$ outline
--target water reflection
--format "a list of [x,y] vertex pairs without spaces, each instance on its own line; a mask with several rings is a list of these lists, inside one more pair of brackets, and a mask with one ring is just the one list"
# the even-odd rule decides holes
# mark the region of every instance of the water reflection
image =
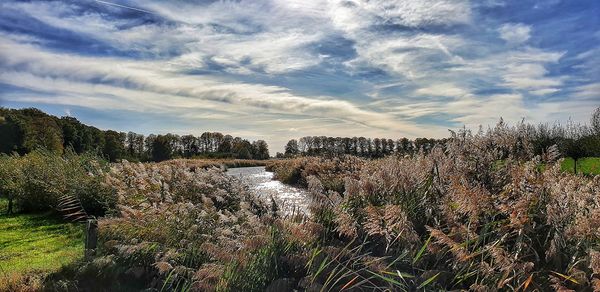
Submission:
[[242,168],[232,168],[227,171],[227,174],[234,176],[240,179],[254,192],[260,197],[268,201],[269,201],[272,196],[278,203],[284,213],[289,214],[301,212],[307,215],[308,211],[308,196],[306,191],[285,184],[273,179],[273,173],[265,170],[265,167],[244,167]]

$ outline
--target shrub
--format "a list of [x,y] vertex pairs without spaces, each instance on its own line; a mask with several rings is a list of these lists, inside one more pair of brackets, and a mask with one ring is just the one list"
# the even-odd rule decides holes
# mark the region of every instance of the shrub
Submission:
[[25,179],[24,173],[22,168],[22,164],[17,155],[10,156],[4,155],[0,155],[0,195],[8,200],[7,211],[8,215],[13,212],[14,201],[19,199],[23,196]]
[[0,159],[0,180],[2,180],[1,192],[10,200],[14,200],[20,210],[25,212],[49,210],[56,207],[58,198],[64,195],[78,197],[87,213],[93,215],[101,215],[114,208],[116,201],[116,195],[113,189],[104,183],[104,174],[108,169],[106,163],[94,156],[89,154],[77,155],[69,151],[62,155],[53,152],[42,150],[36,150],[24,156],[15,155],[11,156],[3,155]]
[[364,159],[348,155],[334,158],[306,157],[273,161],[267,164],[267,170],[274,172],[274,178],[287,184],[296,185],[303,187],[308,187],[308,177],[313,176],[317,177],[321,182],[325,190],[332,190],[341,193],[344,191],[344,181],[346,177],[352,177],[357,174],[366,160]]

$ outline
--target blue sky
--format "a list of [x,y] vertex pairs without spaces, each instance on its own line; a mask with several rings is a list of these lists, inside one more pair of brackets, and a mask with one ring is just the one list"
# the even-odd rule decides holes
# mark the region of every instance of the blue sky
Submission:
[[201,133],[205,131],[219,131],[252,139],[266,139],[273,153],[280,150],[288,139],[308,135],[387,137],[445,137],[450,129],[495,124],[501,116],[507,121],[551,122],[568,120],[587,121],[594,108],[600,105],[600,0],[505,1],[501,0],[342,0],[162,1],[144,0],[110,1],[21,1],[3,0],[0,4],[0,105],[15,108],[34,106],[59,116],[69,115],[101,128],[144,133]]

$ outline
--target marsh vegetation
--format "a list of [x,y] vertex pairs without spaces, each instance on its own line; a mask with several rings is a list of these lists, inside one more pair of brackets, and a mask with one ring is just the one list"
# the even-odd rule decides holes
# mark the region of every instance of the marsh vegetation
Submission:
[[[554,143],[540,151],[526,124],[510,126],[502,122],[487,131],[472,132],[465,129],[454,132],[441,143],[410,153],[391,153],[381,158],[361,157],[346,154],[296,157],[265,162],[267,173],[261,168],[227,172],[227,166],[254,166],[265,161],[180,159],[146,163],[123,160],[111,163],[94,154],[35,150],[23,155],[4,155],[0,157],[0,191],[4,211],[17,214],[0,217],[2,278],[0,290],[113,291],[145,290],[160,291],[334,291],[345,290],[358,291],[471,290],[475,291],[520,290],[592,291],[600,287],[600,176],[596,175],[597,158],[578,158],[579,172],[572,171],[572,161]],[[83,260],[80,226],[52,216],[64,194],[77,199],[87,216],[98,218],[99,242],[95,255]],[[295,199],[304,198],[304,212],[289,212],[279,199],[286,198],[283,189],[300,193]],[[598,131],[584,137],[597,144]],[[43,251],[37,241],[50,251],[40,256],[31,250]],[[53,257],[60,257],[64,262],[48,262]]]

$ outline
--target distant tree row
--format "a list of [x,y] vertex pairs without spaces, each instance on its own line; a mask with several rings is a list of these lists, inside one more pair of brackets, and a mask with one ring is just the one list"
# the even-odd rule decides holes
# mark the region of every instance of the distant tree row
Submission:
[[[409,155],[421,151],[428,152],[436,145],[444,145],[449,139],[437,139],[419,138],[412,140],[405,138],[395,140],[383,138],[347,137],[305,136],[298,140],[292,139],[286,144],[284,153],[278,153],[277,157],[314,156],[331,156],[347,154],[363,157],[372,158],[382,157],[391,154]],[[570,157],[576,160],[583,157],[600,157],[600,107],[593,112],[589,125],[576,123],[569,121],[564,125],[557,123],[551,125],[547,124],[520,124],[519,128],[523,130],[523,137],[528,140],[532,148],[533,154],[540,155],[545,153],[551,146],[556,145],[563,156]],[[501,119],[500,124],[504,123]]]
[[589,125],[576,123],[569,120],[565,126],[557,123],[551,125],[547,124],[531,125],[527,125],[527,131],[535,154],[543,154],[551,145],[556,145],[561,154],[566,157],[570,157],[575,160],[574,169],[577,173],[577,160],[584,157],[600,157],[600,106],[593,112]]
[[372,158],[379,158],[393,153],[406,154],[412,154],[421,149],[427,152],[437,144],[444,144],[447,139],[440,139],[418,138],[414,140],[403,138],[395,140],[384,138],[346,137],[309,136],[305,136],[298,140],[292,139],[286,144],[284,153],[279,156],[292,157],[300,155],[307,156],[331,156],[347,154],[363,157]]
[[126,159],[134,161],[161,161],[176,158],[206,157],[211,158],[269,159],[269,151],[267,143],[263,140],[258,140],[253,142],[237,137],[216,132],[205,132],[201,136],[185,135],[181,136],[173,134],[157,135],[151,134],[146,136],[132,132],[126,133],[109,130],[105,131],[83,124],[73,117],[63,117],[59,118],[45,113],[35,108],[19,109],[12,109],[0,108],[0,153],[7,153],[15,152],[23,155],[39,148],[62,153],[67,148],[72,148],[76,153],[93,152],[103,155],[111,161]]

